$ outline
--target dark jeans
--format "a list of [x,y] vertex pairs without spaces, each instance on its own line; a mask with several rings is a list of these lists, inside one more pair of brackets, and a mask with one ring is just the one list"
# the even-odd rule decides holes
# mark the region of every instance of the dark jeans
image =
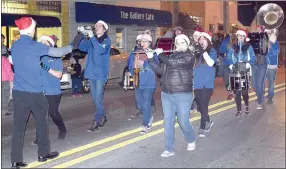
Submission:
[[200,129],[205,129],[205,126],[206,122],[210,122],[210,118],[208,112],[208,108],[210,99],[213,92],[213,89],[209,88],[204,88],[200,89],[195,89],[196,103],[197,101],[198,110],[200,111],[201,115],[201,120]]
[[47,123],[48,106],[48,102],[46,98],[43,93],[34,93],[21,91],[13,90],[12,96],[13,94],[14,110],[13,124],[14,126],[12,136],[11,158],[11,162],[23,162],[23,149],[26,124],[30,111],[32,111],[35,118],[36,132],[36,136],[38,140],[38,156],[46,156],[50,151],[50,146],[49,129]]
[[277,69],[268,69],[267,72],[268,89],[268,100],[272,100],[274,96],[274,89],[276,77],[277,71]]
[[96,108],[95,119],[94,119],[97,123],[101,123],[102,118],[105,116],[104,105],[103,106],[104,92],[106,82],[105,80],[101,80],[89,79],[91,95],[92,95],[93,103],[95,104]]
[[10,96],[10,81],[2,81],[1,84],[1,106],[2,104],[1,108],[2,114],[4,114],[8,112],[9,112]]
[[237,90],[235,91],[234,91],[236,96],[235,98],[237,109],[237,111],[241,111],[241,103],[242,105],[241,100],[241,94],[245,103],[245,107],[246,105],[248,108],[249,104],[249,97],[248,90]]
[[46,97],[48,101],[49,106],[49,110],[48,111],[53,121],[56,125],[58,128],[60,132],[66,132],[66,128],[61,115],[59,112],[59,106],[61,99],[61,94],[59,95],[46,95]]
[[139,89],[135,89],[135,95],[138,105],[137,103],[140,112],[143,113],[143,121],[142,125],[144,126],[148,126],[148,124],[152,115],[151,104],[152,100],[155,90],[155,88],[149,88],[143,89],[137,88]]
[[80,78],[78,77],[72,77],[72,93],[73,95],[80,94],[81,94],[82,89],[82,85],[81,82],[82,82]]
[[263,65],[256,64],[252,66],[252,85],[255,90],[257,97],[258,104],[262,104],[263,101],[264,103],[264,96],[265,86],[265,82],[267,70],[267,64]]
[[228,91],[230,91],[229,80],[229,76],[230,72],[229,65],[224,65],[223,70],[223,79],[225,87]]

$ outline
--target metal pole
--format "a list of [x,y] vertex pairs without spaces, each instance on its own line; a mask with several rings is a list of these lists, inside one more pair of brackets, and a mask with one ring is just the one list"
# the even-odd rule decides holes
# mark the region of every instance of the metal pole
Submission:
[[227,1],[224,1],[223,4],[223,16],[224,30],[225,33],[229,33],[229,5]]
[[174,1],[173,4],[173,27],[176,27],[178,24],[179,8],[179,1]]

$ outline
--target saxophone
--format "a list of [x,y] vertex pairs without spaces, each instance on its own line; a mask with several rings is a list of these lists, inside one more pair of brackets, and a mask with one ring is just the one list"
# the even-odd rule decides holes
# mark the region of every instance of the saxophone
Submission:
[[139,88],[139,76],[140,68],[139,61],[140,63],[139,57],[139,53],[136,53],[135,64],[134,71],[134,75],[133,80],[135,88]]

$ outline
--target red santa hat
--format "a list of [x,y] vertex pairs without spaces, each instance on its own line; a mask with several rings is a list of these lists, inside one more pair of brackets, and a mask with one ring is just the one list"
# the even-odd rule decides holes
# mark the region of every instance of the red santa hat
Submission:
[[194,33],[193,36],[198,36],[204,31],[200,28],[197,28]]
[[101,20],[100,20],[95,24],[99,24],[98,23],[103,25],[104,26],[107,31],[108,29],[108,25],[106,24],[107,23]]
[[30,33],[34,30],[36,26],[36,22],[30,17],[21,17],[20,19],[16,20],[15,21],[16,26],[19,28],[19,31],[21,35],[25,35]]
[[199,36],[202,37],[200,36],[204,36],[206,38],[212,43],[212,33],[210,32],[201,32]]
[[42,35],[39,39],[39,41],[44,41],[42,40],[47,41],[50,43],[51,43],[51,44],[53,48],[55,44],[55,40],[53,36]]
[[247,30],[239,29],[236,33],[236,35],[242,35],[246,37],[246,40],[247,42],[251,40],[248,38],[248,31]]

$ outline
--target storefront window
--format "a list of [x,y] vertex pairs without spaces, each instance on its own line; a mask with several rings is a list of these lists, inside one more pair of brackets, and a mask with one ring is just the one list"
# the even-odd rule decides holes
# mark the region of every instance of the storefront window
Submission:
[[124,44],[125,40],[124,35],[124,28],[116,28],[116,47],[118,48],[122,48],[120,49],[124,48]]
[[2,8],[2,13],[8,13],[23,14],[27,14],[28,12],[28,8],[27,1],[12,1],[4,0],[1,2]]
[[201,28],[203,25],[203,24],[202,21],[203,23],[202,17],[196,16],[190,16],[190,18],[192,18]]

